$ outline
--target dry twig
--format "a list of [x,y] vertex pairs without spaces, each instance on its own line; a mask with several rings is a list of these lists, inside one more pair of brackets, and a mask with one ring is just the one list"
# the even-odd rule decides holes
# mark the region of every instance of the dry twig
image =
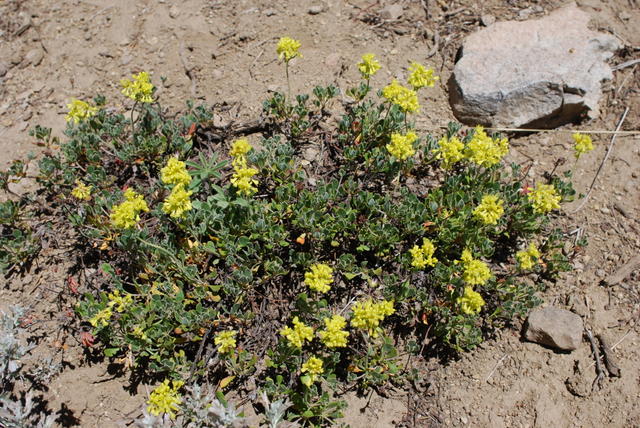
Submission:
[[601,385],[601,383],[605,376],[604,371],[601,364],[599,352],[592,333],[588,328],[585,328],[585,333],[590,343],[593,355],[595,360],[596,370],[597,375],[592,384],[592,393],[597,385],[598,389]]

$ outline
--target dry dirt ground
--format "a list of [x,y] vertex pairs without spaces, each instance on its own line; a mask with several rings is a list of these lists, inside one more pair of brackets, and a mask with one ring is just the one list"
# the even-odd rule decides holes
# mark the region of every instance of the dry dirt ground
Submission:
[[[100,92],[116,107],[123,101],[118,89],[120,79],[142,70],[151,71],[162,103],[177,110],[190,98],[216,106],[220,123],[256,117],[269,90],[282,89],[284,69],[276,59],[275,44],[280,36],[289,35],[302,41],[303,58],[291,63],[293,91],[308,90],[317,84],[335,82],[344,88],[359,81],[355,65],[362,53],[375,52],[384,67],[372,83],[380,88],[394,77],[402,77],[410,59],[435,67],[442,83],[427,94],[418,126],[425,132],[441,133],[439,127],[454,119],[447,101],[446,85],[461,39],[482,26],[480,17],[490,15],[499,20],[536,18],[550,12],[565,2],[548,0],[529,1],[417,0],[397,1],[404,8],[401,17],[389,20],[380,12],[389,3],[372,0],[276,1],[259,0],[111,0],[1,0],[0,5],[0,167],[5,167],[11,159],[38,152],[27,132],[36,123],[51,127],[61,137],[69,98],[87,99]],[[640,323],[640,292],[638,271],[615,286],[602,286],[601,281],[640,251],[640,138],[627,135],[618,138],[586,205],[576,213],[577,202],[566,206],[559,222],[567,233],[586,235],[589,246],[577,250],[567,245],[575,270],[550,287],[544,298],[546,303],[574,310],[594,332],[605,334],[613,345],[623,377],[605,379],[601,389],[590,392],[595,373],[588,342],[572,353],[560,353],[520,340],[520,322],[456,361],[429,361],[421,394],[390,391],[390,398],[348,396],[351,405],[344,420],[353,427],[422,426],[536,427],[640,426]],[[66,255],[52,240],[29,272],[0,285],[0,308],[19,302],[31,307],[32,332],[39,337],[35,355],[54,354],[65,361],[64,371],[50,382],[45,395],[61,426],[125,426],[137,415],[149,392],[143,385],[133,389],[107,362],[90,362],[83,353],[76,336],[63,334],[58,326],[71,322],[73,308],[61,306],[56,296],[69,287]],[[640,57],[640,4],[635,0],[585,0],[577,3],[593,17],[592,27],[616,35],[626,47],[611,61],[616,64]],[[614,130],[624,108],[631,109],[621,129],[640,130],[640,64],[616,70],[614,80],[606,84],[600,119],[562,128]],[[511,160],[530,165],[535,175],[551,170],[557,158],[572,160],[570,133],[540,133],[512,138]],[[608,134],[595,137],[596,150],[580,159],[576,189],[585,194],[611,140]]]

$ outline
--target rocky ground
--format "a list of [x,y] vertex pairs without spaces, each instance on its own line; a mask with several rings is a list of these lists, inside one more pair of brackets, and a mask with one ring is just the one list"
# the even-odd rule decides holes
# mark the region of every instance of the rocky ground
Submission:
[[[141,70],[151,71],[162,104],[178,110],[191,98],[214,106],[219,124],[255,119],[268,92],[284,87],[284,72],[274,53],[278,38],[286,34],[301,40],[304,57],[291,63],[293,91],[309,90],[313,85],[334,82],[345,88],[360,79],[354,65],[362,53],[375,52],[384,67],[372,83],[379,87],[404,74],[409,60],[416,60],[434,67],[442,80],[427,94],[418,123],[420,130],[437,134],[453,118],[446,85],[463,37],[496,20],[522,20],[544,16],[565,2],[548,0],[528,1],[407,1],[339,0],[282,2],[239,0],[132,1],[64,0],[4,0],[0,6],[0,167],[37,150],[27,132],[36,124],[52,127],[61,138],[70,97],[85,99],[101,92],[116,108],[120,102],[119,80]],[[388,398],[348,396],[350,407],[344,420],[352,426],[457,426],[508,427],[640,426],[640,411],[635,404],[640,398],[639,344],[640,292],[637,270],[611,286],[602,281],[626,264],[640,249],[640,140],[637,135],[619,135],[586,204],[576,212],[579,202],[567,205],[559,222],[567,233],[587,236],[588,247],[566,246],[575,270],[551,286],[544,296],[546,304],[568,309],[580,315],[588,328],[609,338],[623,377],[606,377],[599,388],[590,389],[597,372],[586,340],[574,352],[564,353],[521,340],[520,321],[454,362],[428,361],[427,382],[417,386],[421,394],[391,391]],[[32,308],[32,331],[38,338],[34,356],[52,355],[65,363],[63,371],[48,383],[47,407],[57,413],[60,426],[125,426],[137,415],[149,392],[142,386],[133,389],[111,364],[86,358],[76,334],[62,329],[73,316],[72,307],[59,306],[58,294],[72,286],[66,255],[52,237],[29,273],[6,279],[0,290],[0,309],[19,302]],[[614,130],[625,108],[630,109],[621,129],[640,130],[640,63],[615,70],[613,80],[605,84],[599,119],[560,128],[560,132],[578,129]],[[640,56],[640,6],[636,0],[584,0],[577,5],[592,16],[591,28],[613,35],[623,47],[609,62],[617,65]],[[551,169],[558,158],[569,159],[560,169],[572,167],[571,133],[547,132],[513,136],[510,160],[531,166],[533,177]],[[609,134],[597,134],[595,151],[581,158],[575,183],[578,192],[586,193],[612,139]]]

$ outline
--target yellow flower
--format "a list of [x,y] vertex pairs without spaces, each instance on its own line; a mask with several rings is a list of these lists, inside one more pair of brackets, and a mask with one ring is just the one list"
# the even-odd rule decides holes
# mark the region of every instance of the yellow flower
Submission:
[[491,276],[491,272],[487,264],[478,259],[474,259],[471,253],[468,249],[462,251],[461,260],[464,269],[463,276],[463,280],[470,285],[484,285]]
[[349,332],[343,330],[346,326],[346,322],[345,318],[339,315],[334,315],[330,318],[324,318],[325,330],[318,331],[318,335],[325,346],[329,348],[345,347],[347,344],[347,337],[349,336]]
[[467,286],[464,290],[464,294],[460,297],[457,298],[457,302],[460,306],[463,313],[471,315],[478,313],[485,304],[485,302],[480,294],[472,289],[472,287]]
[[293,318],[293,328],[289,327],[285,327],[280,330],[280,334],[287,339],[289,345],[301,349],[305,341],[311,341],[313,338],[313,328],[305,325],[303,322],[299,321],[299,319],[297,316]]
[[303,57],[298,51],[302,44],[298,41],[288,37],[282,37],[279,41],[276,49],[280,60],[284,59],[286,63],[298,56]]
[[463,154],[464,145],[458,138],[454,136],[450,139],[445,136],[440,139],[438,143],[439,148],[433,151],[436,153],[436,158],[442,160],[441,165],[443,169],[449,169],[454,164],[458,162],[464,158],[464,152]]
[[132,334],[140,339],[147,342],[148,338],[146,334],[142,329],[140,326],[137,326],[132,330]]
[[408,79],[408,83],[412,86],[415,91],[423,87],[433,87],[438,79],[439,81],[439,77],[433,75],[434,71],[432,68],[427,69],[422,65],[416,62],[412,62],[409,67],[410,75]]
[[413,131],[409,131],[406,135],[395,133],[391,134],[391,143],[387,144],[386,147],[389,153],[397,159],[400,160],[404,160],[414,155],[415,151],[413,147],[413,142],[416,142],[417,136]]
[[398,105],[403,112],[417,112],[420,107],[418,101],[417,93],[415,91],[401,85],[394,79],[391,84],[385,87],[382,92],[383,97],[393,104]]
[[89,321],[93,327],[102,327],[107,326],[110,319],[112,315],[112,311],[110,307],[108,307],[96,313]]
[[486,168],[494,165],[500,162],[503,157],[508,153],[509,145],[507,138],[499,139],[493,139],[487,135],[482,126],[477,126],[471,140],[468,144],[465,151],[465,156],[471,161],[478,165]]
[[191,191],[186,191],[183,184],[177,184],[172,190],[171,194],[166,198],[162,208],[165,213],[170,215],[173,218],[182,218],[186,212],[192,209],[190,198],[193,192]]
[[367,330],[372,337],[377,337],[379,323],[384,320],[385,317],[394,313],[393,301],[382,301],[374,304],[372,299],[355,303],[353,307],[353,317],[350,324],[354,327]]
[[331,267],[323,263],[319,263],[311,266],[311,271],[305,273],[305,278],[304,282],[311,289],[317,292],[324,293],[330,290],[330,285],[333,281],[333,276],[332,278],[333,271]]
[[308,376],[302,376],[301,380],[306,386],[310,386],[317,380],[318,376],[324,373],[323,365],[323,361],[316,357],[311,357],[302,365],[301,372],[304,373],[308,373]]
[[232,143],[231,149],[229,155],[235,158],[246,155],[252,148],[247,139],[245,138],[240,138]]
[[235,158],[241,162],[234,162],[234,169],[235,171],[230,180],[232,184],[237,188],[239,193],[248,197],[259,190],[255,187],[258,183],[258,181],[252,177],[258,173],[257,169],[246,166],[246,161],[243,156]]
[[575,142],[575,147],[574,145],[576,159],[580,157],[582,154],[587,153],[593,149],[592,139],[591,139],[590,135],[587,135],[579,133],[574,133],[572,136]]
[[147,212],[149,209],[142,195],[138,194],[130,188],[124,192],[125,201],[118,205],[113,207],[110,216],[111,221],[113,225],[119,228],[127,229],[135,226],[140,219],[139,214],[141,211]]
[[534,267],[535,263],[540,257],[540,253],[535,243],[530,243],[529,247],[525,250],[519,251],[516,254],[516,258],[518,262],[520,269],[524,270],[528,270]]
[[97,107],[92,106],[86,102],[73,98],[72,98],[70,103],[66,105],[69,111],[65,118],[67,122],[79,123],[83,120],[93,116],[97,113],[98,109]]
[[503,205],[503,201],[495,195],[484,195],[480,203],[473,211],[473,215],[485,224],[497,224],[497,222],[504,212]]
[[150,80],[149,74],[146,72],[141,72],[132,76],[133,80],[123,79],[120,81],[122,88],[122,94],[136,101],[147,103],[154,102],[152,97],[154,88]]
[[224,331],[217,334],[214,340],[214,344],[218,346],[218,352],[223,353],[223,354],[232,352],[236,347],[236,342],[235,337],[238,331],[231,330],[227,330],[229,331]]
[[161,169],[161,179],[163,183],[168,184],[173,184],[177,185],[179,184],[186,185],[190,184],[192,179],[188,171],[187,171],[185,163],[179,160],[175,157],[171,157],[167,162],[166,166]]
[[543,214],[551,211],[554,209],[559,209],[560,207],[559,203],[561,199],[561,195],[558,195],[553,185],[543,184],[539,184],[534,188],[528,188],[529,192],[527,195],[529,201],[533,206],[534,213]]
[[362,62],[358,63],[358,68],[361,74],[364,79],[368,79],[375,74],[381,67],[379,63],[375,58],[375,54],[370,53],[362,55]]
[[162,384],[161,384],[152,391],[149,397],[147,411],[156,416],[166,413],[173,419],[176,417],[176,413],[179,409],[179,405],[183,402],[178,391],[183,386],[184,382],[182,381],[172,381],[172,387],[169,386],[169,380],[165,379]]
[[419,269],[423,269],[427,266],[433,267],[439,261],[433,256],[435,251],[435,247],[432,241],[427,238],[423,238],[423,242],[421,246],[416,245],[409,251],[412,256],[412,260],[411,265]]
[[114,290],[113,293],[109,293],[108,296],[109,300],[108,304],[109,308],[115,308],[118,313],[123,312],[126,308],[126,307],[132,303],[133,299],[131,294],[126,294],[125,296],[121,296],[119,290]]
[[71,193],[76,199],[88,201],[91,200],[91,186],[88,186],[76,179],[76,186],[72,189]]

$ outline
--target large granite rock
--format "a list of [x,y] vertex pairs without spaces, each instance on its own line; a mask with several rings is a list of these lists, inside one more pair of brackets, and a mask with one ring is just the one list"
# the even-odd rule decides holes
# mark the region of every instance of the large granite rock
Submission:
[[571,351],[576,349],[582,341],[584,327],[582,319],[579,315],[566,310],[552,307],[533,310],[529,315],[524,328],[524,339],[563,351]]
[[454,114],[461,122],[471,125],[518,127],[540,127],[549,128],[574,121],[585,113],[592,118],[598,116],[598,102],[601,96],[601,81],[612,78],[612,71],[606,62],[620,46],[613,36],[591,31],[587,27],[590,17],[573,3],[541,19],[519,22],[498,22],[467,37],[463,44],[459,58],[449,81],[450,101]]

